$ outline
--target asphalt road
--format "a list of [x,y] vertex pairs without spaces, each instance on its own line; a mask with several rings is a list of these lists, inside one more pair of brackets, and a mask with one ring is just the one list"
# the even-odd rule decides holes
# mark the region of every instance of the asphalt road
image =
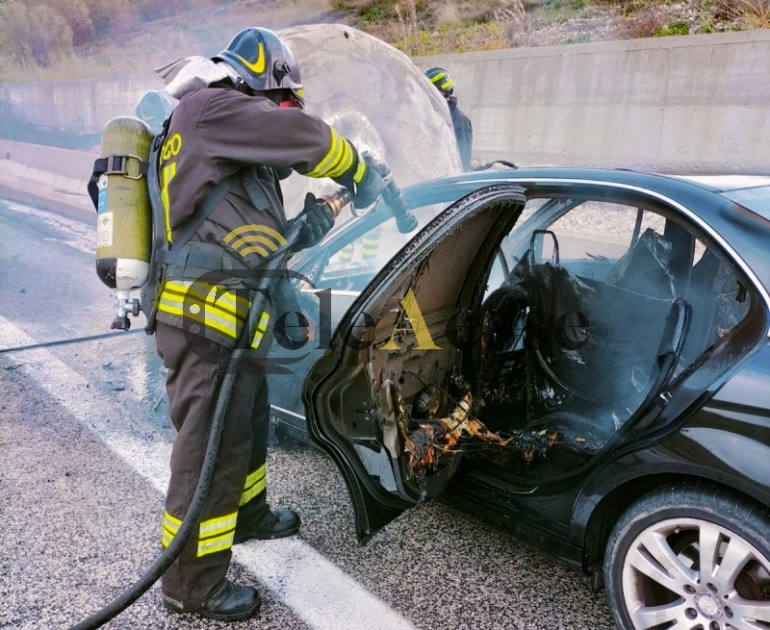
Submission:
[[[165,415],[162,375],[151,337],[117,332],[112,339],[0,354],[0,629],[66,628],[95,612],[133,583],[159,554],[161,517],[173,431]],[[304,523],[299,537],[280,541],[252,542],[236,547],[231,578],[260,588],[265,603],[258,619],[230,625],[167,613],[161,606],[157,584],[106,628],[239,628],[331,630],[428,629],[613,629],[604,596],[591,594],[586,578],[505,533],[436,502],[424,504],[397,519],[361,548],[356,541],[347,490],[333,463],[314,449],[294,444],[273,444],[268,459],[268,490],[271,503],[291,505],[300,512]],[[67,217],[0,200],[0,349],[108,332],[113,315],[110,291],[100,283],[93,270],[94,232],[89,215]]]

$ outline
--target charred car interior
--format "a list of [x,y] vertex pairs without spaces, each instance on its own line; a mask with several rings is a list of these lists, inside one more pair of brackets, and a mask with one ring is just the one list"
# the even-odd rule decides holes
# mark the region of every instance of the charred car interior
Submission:
[[[444,181],[444,208],[359,291],[344,274],[329,274],[336,253],[353,237],[334,244],[317,276],[323,290],[346,289],[352,297],[326,349],[304,378],[302,398],[309,437],[336,462],[350,492],[358,540],[363,544],[404,511],[440,495],[442,505],[509,532],[586,573],[595,592],[605,587],[615,620],[621,628],[719,628],[767,626],[769,559],[767,532],[770,479],[770,399],[765,384],[770,373],[770,266],[766,261],[768,184],[751,179],[673,177],[619,170],[544,168],[512,170],[501,182],[491,173],[479,174],[475,191],[459,191],[459,178]],[[411,207],[440,201],[425,189],[415,189]],[[431,528],[432,520],[415,516],[415,523]],[[442,531],[429,530],[443,544]]]
[[[693,227],[684,224],[660,202],[634,192],[611,192],[588,186],[576,196],[574,186],[567,197],[549,188],[501,186],[469,196],[433,222],[444,226],[438,241],[431,242],[431,225],[377,276],[387,279],[388,291],[360,296],[343,333],[351,340],[336,370],[350,374],[319,399],[333,400],[337,408],[326,410],[335,432],[344,437],[358,464],[384,490],[410,502],[441,493],[463,458],[486,471],[534,485],[580,473],[597,456],[632,436],[652,418],[651,411],[670,383],[691,371],[747,314],[752,300],[738,269]],[[403,257],[414,262],[404,271]]]

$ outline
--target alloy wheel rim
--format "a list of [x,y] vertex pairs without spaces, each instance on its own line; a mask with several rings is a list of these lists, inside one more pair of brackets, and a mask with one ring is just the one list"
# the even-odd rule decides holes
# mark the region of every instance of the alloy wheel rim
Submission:
[[636,630],[675,628],[693,630],[770,630],[770,560],[744,538],[724,527],[701,519],[666,519],[648,527],[635,538],[624,561],[622,573],[623,599],[630,618]]

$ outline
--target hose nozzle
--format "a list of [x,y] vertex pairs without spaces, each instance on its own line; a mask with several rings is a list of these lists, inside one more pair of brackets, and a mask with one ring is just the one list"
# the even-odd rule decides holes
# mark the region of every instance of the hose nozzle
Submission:
[[348,189],[342,188],[334,192],[323,195],[317,198],[317,201],[326,205],[332,213],[335,218],[338,217],[343,208],[352,200],[352,194]]
[[418,221],[411,212],[405,202],[401,190],[396,184],[394,180],[392,170],[383,162],[375,159],[371,159],[371,155],[367,150],[363,154],[365,158],[380,175],[385,185],[381,193],[381,198],[390,208],[396,220],[398,230],[403,234],[409,233],[416,229],[418,225]]
[[417,228],[418,224],[417,220],[409,209],[403,197],[402,192],[393,179],[392,171],[389,170],[383,179],[388,182],[381,193],[383,201],[389,206],[396,220],[398,230],[403,234],[407,234],[413,231]]
[[418,221],[406,205],[401,190],[391,178],[389,183],[383,190],[382,197],[385,202],[391,209],[396,220],[397,228],[402,234],[406,234],[415,230],[418,225]]

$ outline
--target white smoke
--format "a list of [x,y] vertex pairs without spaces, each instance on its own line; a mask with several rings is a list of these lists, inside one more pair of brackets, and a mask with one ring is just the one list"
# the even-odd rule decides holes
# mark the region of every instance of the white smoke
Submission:
[[[427,179],[462,172],[451,119],[446,102],[407,56],[383,41],[348,26],[337,24],[293,26],[278,32],[295,56],[300,66],[308,112],[319,116],[352,142],[360,152],[367,150],[387,164],[393,172],[396,183],[401,187]],[[319,194],[333,190],[338,186],[329,180],[319,181],[293,175],[283,183],[287,215],[292,216],[298,213],[307,190]]]

